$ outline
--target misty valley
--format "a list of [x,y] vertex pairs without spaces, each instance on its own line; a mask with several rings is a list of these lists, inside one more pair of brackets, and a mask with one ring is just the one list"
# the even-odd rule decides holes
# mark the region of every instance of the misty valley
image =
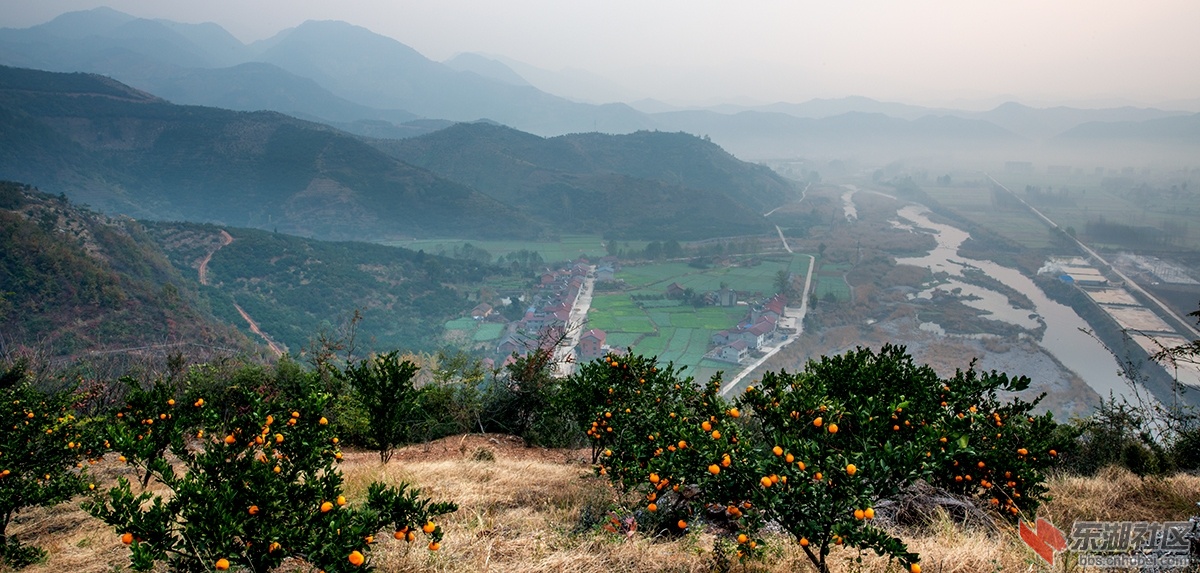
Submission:
[[[874,570],[1034,570],[1047,562],[1018,530],[1047,514],[1066,533],[1075,518],[1184,523],[1193,515],[1200,456],[1200,113],[1144,106],[1039,107],[1011,101],[986,109],[922,106],[851,97],[770,104],[673,105],[649,100],[597,104],[578,94],[607,92],[597,79],[470,52],[437,62],[394,39],[344,22],[314,20],[247,44],[215,24],[188,24],[96,8],[25,28],[0,28],[0,396],[12,404],[0,443],[0,563],[12,568],[106,570],[489,570],[523,571],[558,570],[577,558],[585,571]],[[1111,483],[1129,504],[1106,514],[1094,482]],[[977,562],[962,553],[963,535],[982,544]]]

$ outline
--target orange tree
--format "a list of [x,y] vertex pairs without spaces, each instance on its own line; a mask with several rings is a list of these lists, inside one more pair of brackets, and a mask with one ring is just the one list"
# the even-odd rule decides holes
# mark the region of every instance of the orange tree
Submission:
[[[980,454],[970,444],[982,442],[979,406],[959,417],[954,405],[962,401],[983,405],[990,389],[1002,385],[1003,377],[959,373],[957,381],[944,382],[928,366],[917,366],[902,348],[887,345],[877,353],[863,349],[809,363],[803,373],[770,373],[731,404],[719,397],[719,379],[697,388],[690,380],[680,380],[670,368],[657,370],[653,359],[609,356],[583,367],[570,384],[576,393],[593,395],[589,435],[601,452],[598,470],[625,489],[645,494],[645,515],[671,513],[664,521],[671,529],[684,530],[698,519],[720,524],[736,537],[741,555],[755,553],[761,544],[756,532],[767,522],[776,522],[797,540],[818,571],[827,571],[826,558],[836,545],[868,549],[896,559],[919,572],[918,557],[899,539],[873,524],[875,502],[895,495],[918,480],[933,480],[937,469]],[[960,388],[961,396],[947,396],[946,386]]]
[[16,513],[25,508],[55,505],[87,490],[87,481],[81,462],[86,458],[99,455],[98,445],[75,416],[74,404],[79,398],[71,389],[55,392],[45,392],[34,386],[22,363],[0,368],[0,414],[3,418],[0,428],[0,552],[0,559],[10,566],[18,568],[40,559],[44,554],[40,549],[23,545],[7,535],[7,527]]
[[382,463],[389,461],[395,447],[408,442],[421,392],[413,386],[413,378],[419,368],[408,360],[400,361],[398,350],[355,363],[350,364],[338,375],[345,382],[366,415],[367,427],[365,434],[367,445],[378,452]]
[[178,406],[175,397],[178,390],[162,379],[157,380],[148,388],[144,388],[132,377],[124,377],[119,380],[127,386],[125,405],[116,412],[106,428],[110,446],[126,458],[127,463],[142,466],[141,484],[144,489],[153,475],[150,468],[159,464],[170,446],[174,445],[177,451],[183,449],[184,432],[199,425],[199,409]]
[[84,505],[93,514],[115,528],[130,547],[133,568],[148,571],[159,561],[166,561],[173,571],[206,571],[234,566],[256,571],[269,571],[288,558],[298,558],[329,572],[370,569],[369,554],[374,535],[390,525],[398,538],[413,542],[419,529],[431,538],[430,549],[436,550],[443,532],[430,520],[457,508],[451,503],[434,503],[405,486],[390,489],[374,483],[369,489],[365,505],[351,507],[342,492],[343,479],[337,467],[342,455],[324,412],[333,398],[320,390],[320,381],[311,375],[299,392],[272,395],[249,385],[230,385],[212,405],[194,391],[173,405],[168,398],[160,408],[190,410],[174,419],[195,421],[175,427],[169,449],[185,469],[180,475],[164,456],[143,458],[136,441],[116,444],[126,461],[141,460],[147,470],[172,493],[166,499],[147,491],[135,495],[127,479]]
[[708,447],[698,447],[705,440],[728,444],[731,434],[715,441],[710,433],[701,436],[700,423],[721,413],[722,403],[710,386],[705,390],[696,387],[691,378],[681,379],[672,364],[660,368],[652,357],[609,355],[581,366],[579,372],[563,381],[559,399],[568,406],[566,416],[585,430],[598,460],[597,471],[625,491],[635,491],[645,496],[645,511],[639,516],[644,528],[680,532],[686,530],[696,511],[692,501],[698,498],[693,486],[702,480]]
[[[1044,395],[1029,402],[1019,398],[1002,401],[997,392],[1022,392],[1032,383],[1028,377],[1011,377],[997,372],[980,372],[970,368],[944,381],[938,392],[939,404],[945,412],[943,435],[939,437],[938,460],[929,479],[930,483],[953,492],[977,497],[1011,519],[1024,513],[1031,518],[1047,492],[1045,480],[1048,471],[1059,464],[1061,459],[1072,451],[1077,435],[1070,427],[1057,424],[1050,413],[1035,414],[1034,410]],[[959,446],[945,451],[945,443],[954,442]],[[901,413],[903,421],[909,418]]]

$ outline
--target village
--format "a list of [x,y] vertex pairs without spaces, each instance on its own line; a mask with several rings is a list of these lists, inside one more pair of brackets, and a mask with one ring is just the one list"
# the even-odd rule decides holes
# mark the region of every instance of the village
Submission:
[[[538,276],[532,290],[523,301],[512,300],[511,304],[521,304],[525,309],[518,320],[509,320],[489,304],[481,303],[471,310],[470,317],[476,321],[503,325],[503,333],[488,350],[487,364],[503,366],[539,347],[555,352],[560,375],[570,375],[576,364],[593,360],[608,353],[622,354],[629,350],[624,344],[612,344],[608,331],[598,328],[590,328],[587,320],[593,290],[606,293],[623,292],[627,285],[616,277],[621,265],[615,257],[603,257],[593,264],[584,257],[555,269],[547,269]],[[720,330],[705,331],[707,347],[703,349],[703,359],[731,365],[745,365],[764,356],[772,347],[777,347],[797,334],[796,319],[787,317],[788,297],[777,293],[764,298],[761,293],[736,290],[724,284],[716,289],[701,293],[672,281],[660,293],[631,295],[635,305],[645,304],[727,308],[736,315],[737,309],[745,310],[741,319]]]

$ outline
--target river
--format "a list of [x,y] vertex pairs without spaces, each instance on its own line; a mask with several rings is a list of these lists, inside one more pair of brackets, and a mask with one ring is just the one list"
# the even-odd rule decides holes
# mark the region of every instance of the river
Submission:
[[897,211],[898,216],[923,230],[932,230],[938,246],[926,256],[898,259],[897,263],[928,268],[935,273],[944,271],[951,276],[961,276],[965,266],[978,268],[991,277],[1026,295],[1035,304],[1035,310],[1015,309],[1007,303],[1007,298],[999,293],[970,284],[953,281],[951,285],[941,285],[942,290],[961,288],[963,293],[978,296],[979,300],[963,300],[965,304],[990,312],[989,318],[1013,323],[1028,328],[1036,326],[1036,320],[1028,316],[1035,312],[1047,325],[1040,345],[1078,375],[1103,398],[1107,399],[1110,394],[1127,397],[1132,403],[1136,402],[1127,383],[1120,375],[1120,364],[1104,345],[1080,329],[1088,329],[1088,325],[1073,309],[1049,299],[1033,281],[1016,270],[988,261],[969,259],[958,255],[959,246],[970,236],[967,232],[952,226],[933,222],[928,217],[928,208],[910,204]]

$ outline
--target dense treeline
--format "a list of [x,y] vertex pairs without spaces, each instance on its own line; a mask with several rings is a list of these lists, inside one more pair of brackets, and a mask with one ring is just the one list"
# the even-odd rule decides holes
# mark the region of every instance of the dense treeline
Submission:
[[[215,250],[208,268],[211,289],[205,289],[221,317],[237,325],[244,322],[229,303],[218,303],[215,299],[226,299],[243,307],[267,333],[296,353],[305,347],[314,333],[332,329],[361,310],[360,341],[370,348],[407,348],[426,351],[437,349],[444,321],[460,316],[471,305],[464,293],[476,289],[488,277],[511,269],[491,266],[478,258],[467,260],[446,258],[411,250],[368,243],[328,242],[250,229],[227,229],[234,241],[216,251],[220,229],[211,226],[177,223],[148,223],[151,234],[165,247],[175,266],[191,274],[199,257]],[[209,245],[204,249],[194,248],[196,244]]]

